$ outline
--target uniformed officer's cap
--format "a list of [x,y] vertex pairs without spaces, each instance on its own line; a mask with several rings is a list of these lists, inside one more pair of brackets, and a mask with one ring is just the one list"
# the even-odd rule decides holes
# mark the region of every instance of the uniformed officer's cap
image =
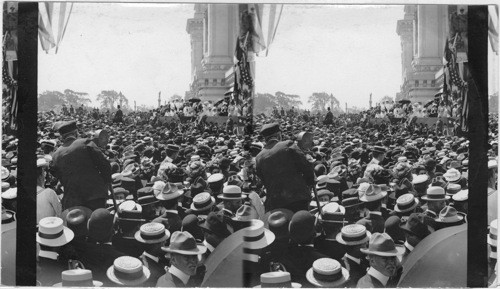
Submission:
[[58,130],[59,134],[63,135],[70,132],[77,130],[77,125],[76,121],[65,121],[55,126],[56,129]]
[[263,137],[267,137],[272,135],[280,131],[280,128],[278,123],[273,123],[269,124],[266,124],[262,126],[260,133]]

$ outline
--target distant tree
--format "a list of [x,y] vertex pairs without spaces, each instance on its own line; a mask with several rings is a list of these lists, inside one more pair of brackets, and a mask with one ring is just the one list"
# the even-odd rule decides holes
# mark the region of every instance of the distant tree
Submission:
[[85,105],[91,103],[91,101],[88,97],[88,93],[84,92],[77,92],[70,89],[66,89],[65,91],[64,89],[64,96],[65,104],[68,105],[73,105],[73,107],[78,107],[83,104]]
[[128,105],[129,101],[128,100],[121,92],[121,90],[118,95],[118,99],[117,100],[122,109],[127,108],[128,110]]
[[315,92],[309,97],[308,102],[312,104],[312,111],[316,111],[325,112],[327,107],[331,107],[332,111],[335,110],[340,110],[341,112],[340,106],[340,102],[332,95],[334,94],[329,94],[325,92]]
[[47,111],[54,110],[60,107],[64,102],[64,94],[58,91],[46,91],[41,94],[38,95],[38,111]]
[[90,104],[91,100],[87,97],[89,93],[81,92],[76,92],[70,89],[66,89],[63,93],[58,91],[46,91],[38,95],[38,110],[41,111],[57,110],[61,108],[63,104],[69,107],[71,105],[76,108],[83,104],[85,105]]
[[271,112],[274,106],[276,106],[276,103],[274,99],[275,98],[272,94],[266,93],[256,93],[253,103],[253,110],[254,114],[259,114],[263,113],[267,114]]
[[[119,102],[120,97],[119,93],[113,90],[104,90],[97,96],[97,100],[101,103],[101,108],[113,110],[115,108],[115,104],[118,100]],[[128,99],[127,102],[128,104]]]
[[297,108],[299,106],[303,104],[300,100],[300,96],[291,94],[287,94],[283,92],[279,91],[275,93],[275,101],[276,105],[277,105],[284,108],[285,110],[290,108],[293,107]]

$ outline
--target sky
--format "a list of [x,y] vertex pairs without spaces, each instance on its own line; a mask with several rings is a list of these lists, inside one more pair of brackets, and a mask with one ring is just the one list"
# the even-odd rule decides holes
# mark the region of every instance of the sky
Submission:
[[[93,101],[102,89],[120,91],[129,99],[131,106],[136,99],[138,105],[156,106],[159,90],[163,100],[175,94],[183,96],[189,88],[191,55],[190,40],[186,30],[186,21],[194,15],[194,4],[175,4],[75,3],[64,38],[57,54],[47,54],[39,47],[38,84],[40,93],[47,90],[63,90],[67,88],[81,92],[87,92]],[[372,93],[374,103],[387,94],[394,98],[401,86],[401,52],[400,39],[396,32],[397,21],[404,16],[403,6],[331,5],[285,5],[275,39],[266,58],[256,58],[256,91],[262,93],[273,93],[280,91],[301,96],[303,102],[308,108],[307,98],[314,92],[332,93],[344,106],[347,101],[349,106],[368,107],[369,94]]]

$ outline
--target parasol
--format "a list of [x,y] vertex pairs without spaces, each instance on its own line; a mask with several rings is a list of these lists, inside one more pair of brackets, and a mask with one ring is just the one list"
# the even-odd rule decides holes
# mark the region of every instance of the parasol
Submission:
[[193,103],[197,103],[201,101],[199,98],[192,98],[188,100],[189,102]]
[[206,270],[204,279],[200,287],[243,287],[243,238],[246,230],[240,230],[233,233],[217,246],[207,259],[205,262]]
[[403,273],[397,287],[467,287],[467,223],[462,225],[441,229],[431,234],[420,242],[411,253],[403,265]]
[[402,99],[404,100],[400,100],[399,103],[404,104],[411,103],[411,101],[406,99]]

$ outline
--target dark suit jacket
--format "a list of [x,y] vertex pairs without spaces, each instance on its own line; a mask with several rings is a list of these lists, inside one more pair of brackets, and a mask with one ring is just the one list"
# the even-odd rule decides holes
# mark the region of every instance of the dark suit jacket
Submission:
[[[204,272],[202,276],[191,276],[186,285],[178,278],[167,271],[164,275],[159,278],[156,284],[156,287],[164,288],[187,287],[199,287],[201,284],[202,279],[203,281]],[[198,269],[197,271],[197,275],[198,275]]]
[[356,287],[359,288],[385,288],[385,287],[379,280],[368,274],[365,274],[364,276],[359,279]]
[[321,253],[312,247],[306,246],[290,245],[280,261],[284,265],[286,270],[291,273],[291,277],[293,282],[297,282],[303,284],[308,284],[306,277],[306,273],[312,266],[313,262],[320,258],[327,258],[328,256]]
[[344,245],[339,243],[335,240],[327,240],[324,235],[315,238],[314,243],[314,248],[319,252],[327,256],[336,260],[339,260],[344,256],[345,252],[345,247]]
[[140,258],[144,265],[145,266],[149,269],[151,273],[150,277],[146,282],[141,285],[141,287],[155,287],[159,278],[163,275],[165,274],[165,267],[167,264],[167,262],[163,256],[159,258],[159,262],[157,262],[147,256],[141,254]]
[[296,202],[311,200],[309,187],[314,186],[314,171],[312,166],[307,160],[303,152],[291,141],[280,141],[282,142],[270,141],[265,147],[256,157],[256,174],[262,181],[267,191],[267,195],[265,205],[267,211],[277,208],[283,207]]
[[423,219],[424,224],[428,226],[434,230],[434,231],[437,230],[437,225],[435,219],[438,215],[433,212],[434,211],[425,210],[423,213],[424,218]]
[[60,181],[64,188],[64,196],[62,200],[63,209],[79,205],[83,205],[88,201],[108,197],[108,189],[107,184],[111,183],[111,168],[109,162],[99,148],[93,142],[88,139],[70,139],[57,149],[53,156],[53,168],[55,175]]
[[351,288],[356,287],[357,284],[360,278],[364,276],[369,266],[369,262],[365,259],[362,256],[361,260],[360,264],[359,264],[348,258],[344,256],[342,259],[343,263],[343,266],[349,271],[350,275],[349,280],[346,286]]
[[55,260],[47,258],[40,257],[38,262],[37,279],[41,284],[43,286],[48,287],[52,286],[57,283],[61,282],[61,275],[62,271],[68,270],[68,266],[67,262],[64,262],[60,260]]
[[370,213],[365,219],[370,223],[372,228],[372,232],[370,233],[380,232],[378,233],[383,233],[385,228],[385,221],[383,217],[378,215],[372,214]]
[[119,251],[109,244],[101,244],[87,243],[85,254],[82,255],[80,261],[82,261],[86,269],[92,270],[93,275],[93,279],[103,282],[103,285],[107,287],[110,286],[117,286],[110,281],[107,277],[106,272],[110,266],[112,266],[115,259],[122,256],[125,256],[125,254]]

